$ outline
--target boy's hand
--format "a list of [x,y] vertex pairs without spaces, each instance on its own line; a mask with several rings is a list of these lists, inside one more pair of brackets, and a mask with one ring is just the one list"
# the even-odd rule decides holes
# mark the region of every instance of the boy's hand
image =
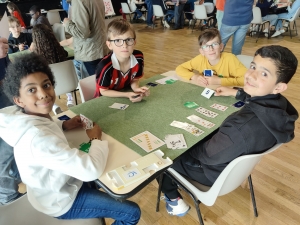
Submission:
[[23,51],[24,49],[24,44],[20,44],[18,45],[19,51]]
[[236,96],[237,90],[232,88],[220,86],[221,87],[218,87],[215,91],[214,97],[215,96]]
[[[128,95],[129,100],[132,102],[140,102],[141,101],[143,97],[143,93],[141,93],[129,92]],[[135,96],[140,95],[137,97]]]
[[0,38],[0,58],[3,58],[7,56],[9,45],[8,47],[8,42],[6,38]]
[[208,85],[208,81],[206,80],[204,76],[200,75],[196,75],[196,74],[192,76],[191,79],[194,83],[200,86],[205,87]]
[[90,139],[94,138],[98,138],[100,141],[102,136],[102,131],[100,127],[95,123],[93,123],[93,127],[92,129],[88,129],[87,128],[86,133]]
[[79,115],[78,115],[74,117],[69,120],[64,121],[62,125],[63,129],[66,130],[70,130],[78,127],[82,127],[82,124],[81,119]]
[[149,96],[150,95],[150,91],[148,87],[143,86],[143,87],[138,88],[134,89],[134,92],[138,94],[142,94],[142,96]]
[[209,86],[210,85],[221,85],[221,78],[220,78],[216,76],[211,76],[213,77],[204,77],[206,80]]

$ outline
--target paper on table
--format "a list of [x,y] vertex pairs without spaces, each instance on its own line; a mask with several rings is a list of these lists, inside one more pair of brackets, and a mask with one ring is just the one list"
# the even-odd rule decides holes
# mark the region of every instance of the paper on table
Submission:
[[8,18],[6,12],[5,12],[0,22],[0,37],[4,37],[4,38],[8,39],[10,32],[9,34]]

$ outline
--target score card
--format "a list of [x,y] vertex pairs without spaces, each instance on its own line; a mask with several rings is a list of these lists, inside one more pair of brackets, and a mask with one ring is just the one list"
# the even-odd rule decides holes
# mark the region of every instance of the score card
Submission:
[[131,140],[138,145],[147,152],[151,152],[151,151],[156,149],[165,144],[164,142],[152,134],[148,131],[145,131],[129,139]]

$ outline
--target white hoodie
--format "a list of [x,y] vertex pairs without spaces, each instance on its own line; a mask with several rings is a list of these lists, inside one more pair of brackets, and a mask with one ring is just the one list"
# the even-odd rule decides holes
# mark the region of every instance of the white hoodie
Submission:
[[83,182],[81,181],[91,181],[97,179],[102,174],[105,167],[108,154],[108,145],[107,141],[93,140],[88,154],[75,148],[70,148],[65,136],[61,128],[62,122],[57,122],[61,124],[59,125],[47,118],[24,114],[15,106],[11,106],[0,110],[0,137],[10,145],[14,147],[14,153],[17,165],[23,182],[27,187],[27,191],[28,199],[35,209],[51,216],[56,217],[62,215],[68,211],[71,207]]

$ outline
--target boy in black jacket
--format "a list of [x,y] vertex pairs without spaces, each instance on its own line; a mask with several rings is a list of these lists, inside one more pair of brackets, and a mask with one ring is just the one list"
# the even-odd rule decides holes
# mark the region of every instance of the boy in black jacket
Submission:
[[[294,54],[287,48],[280,46],[268,46],[260,48],[256,52],[253,61],[245,75],[244,88],[236,89],[225,87],[217,87],[215,96],[235,96],[237,100],[245,102],[244,107],[227,117],[215,134],[208,139],[200,142],[194,146],[180,157],[173,165],[173,169],[194,180],[207,186],[212,186],[215,181],[223,170],[231,161],[240,156],[250,154],[261,153],[269,149],[277,143],[286,143],[294,138],[295,121],[298,117],[298,113],[288,100],[280,94],[287,89],[287,84],[296,72],[298,61]],[[168,213],[173,215],[182,216],[187,213],[190,207],[183,201],[177,190],[176,184],[173,184],[170,178],[165,175],[162,185],[162,190],[165,194]]]
[[9,26],[9,30],[11,33],[8,40],[9,46],[8,54],[17,52],[25,50],[29,48],[32,42],[32,34],[30,33],[22,33],[21,31],[21,27],[20,23],[18,19],[12,16],[9,16],[8,19]]

